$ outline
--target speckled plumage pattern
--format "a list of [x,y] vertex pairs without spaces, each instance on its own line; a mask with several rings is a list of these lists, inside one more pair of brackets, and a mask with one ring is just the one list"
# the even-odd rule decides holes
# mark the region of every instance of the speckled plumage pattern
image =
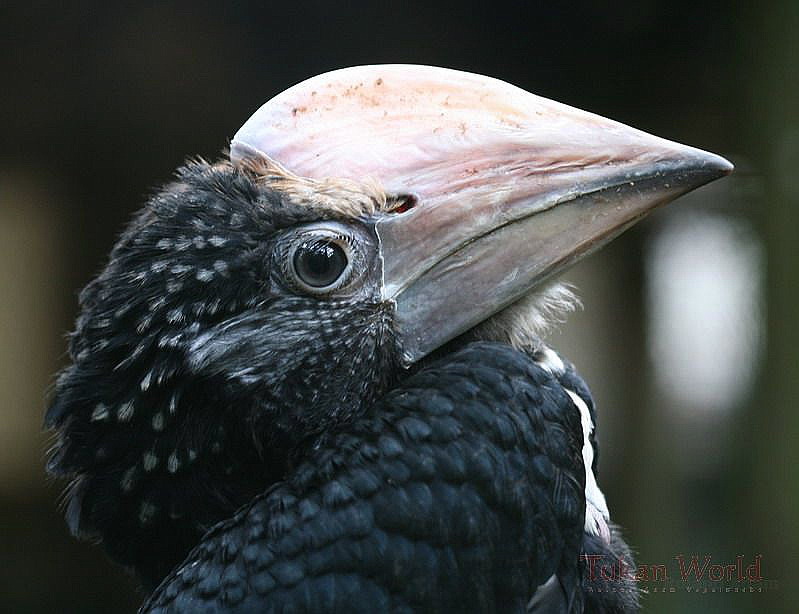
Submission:
[[[584,510],[584,486],[579,415],[557,378],[521,352],[495,344],[474,344],[409,379],[343,432],[331,436],[289,479],[212,531],[159,589],[145,611],[376,612],[380,611],[523,612],[534,588],[553,574],[576,577]],[[575,587],[570,599],[577,612],[581,597]]]
[[342,218],[342,213],[295,202],[247,170],[234,170],[229,163],[196,162],[179,169],[176,181],[154,195],[118,241],[105,268],[81,293],[81,312],[69,346],[72,363],[59,377],[46,422],[59,433],[48,464],[49,472],[73,480],[65,496],[67,520],[74,534],[100,541],[113,558],[134,569],[147,587],[154,587],[212,525],[228,516],[283,475],[305,438],[351,416],[383,390],[395,372],[389,306],[373,299],[367,273],[361,294],[318,299],[292,293],[274,263],[282,240],[305,222]]

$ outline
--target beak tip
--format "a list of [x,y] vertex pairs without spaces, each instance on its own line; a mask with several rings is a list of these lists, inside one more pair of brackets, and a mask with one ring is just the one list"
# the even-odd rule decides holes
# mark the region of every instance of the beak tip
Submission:
[[692,152],[686,152],[678,158],[667,161],[662,167],[666,174],[672,174],[672,185],[679,186],[679,194],[675,194],[674,197],[695,189],[731,174],[734,169],[734,165],[722,156],[702,150],[691,148]]
[[730,175],[734,170],[734,166],[731,162],[724,158],[715,154],[711,154],[707,165],[709,170],[712,170],[718,173],[719,177]]
[[707,177],[707,181],[711,181],[731,174],[734,170],[734,165],[725,158],[713,153],[701,150],[701,154],[695,159],[695,170]]

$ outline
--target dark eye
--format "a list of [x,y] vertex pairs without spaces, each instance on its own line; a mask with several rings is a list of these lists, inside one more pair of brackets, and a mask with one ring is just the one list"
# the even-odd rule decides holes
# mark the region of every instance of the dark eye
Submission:
[[344,274],[348,267],[349,261],[347,254],[340,244],[330,240],[314,239],[302,243],[295,249],[292,259],[292,265],[298,281],[315,291],[332,289]]

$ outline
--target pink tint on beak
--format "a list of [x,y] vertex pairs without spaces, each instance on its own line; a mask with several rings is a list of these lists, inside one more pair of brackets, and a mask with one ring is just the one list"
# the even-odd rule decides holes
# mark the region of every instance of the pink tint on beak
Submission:
[[572,172],[630,162],[648,164],[667,159],[685,157],[687,147],[638,131],[623,124],[538,96],[494,78],[444,68],[415,65],[373,65],[341,69],[310,78],[282,92],[263,105],[238,131],[230,144],[233,163],[261,153],[297,174],[318,179],[329,177],[377,180],[389,194],[414,194],[420,201],[433,202],[454,193],[496,192],[498,175],[503,178],[503,201],[511,200],[515,191],[525,196],[551,190]]

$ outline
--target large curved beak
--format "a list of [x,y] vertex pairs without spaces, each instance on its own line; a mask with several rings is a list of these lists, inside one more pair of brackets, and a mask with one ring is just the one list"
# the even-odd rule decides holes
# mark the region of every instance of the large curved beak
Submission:
[[426,66],[390,65],[355,67],[321,75],[288,89],[261,108],[232,139],[231,156],[234,162],[254,154],[267,155],[297,174],[313,177],[371,178],[379,181],[390,195],[409,197],[414,206],[402,213],[385,213],[374,220],[383,267],[382,298],[396,302],[397,331],[405,360],[410,364],[524,296],[534,287],[612,239],[658,206],[732,171],[732,164],[717,155],[652,136],[619,123],[532,94],[501,81],[474,74]]

